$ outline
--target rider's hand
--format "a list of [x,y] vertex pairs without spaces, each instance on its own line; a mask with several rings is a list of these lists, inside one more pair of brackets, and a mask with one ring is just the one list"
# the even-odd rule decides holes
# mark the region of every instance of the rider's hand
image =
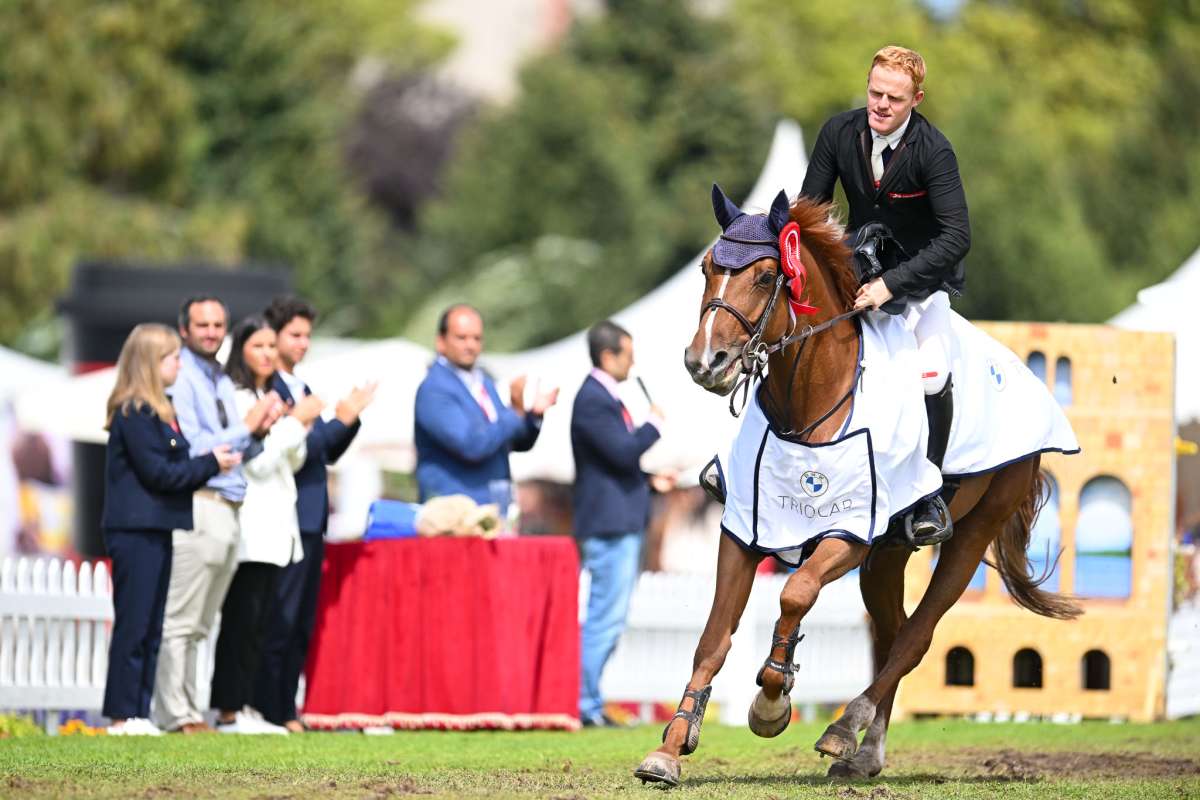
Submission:
[[860,288],[855,299],[854,309],[867,308],[877,309],[892,299],[893,295],[881,278],[876,278]]

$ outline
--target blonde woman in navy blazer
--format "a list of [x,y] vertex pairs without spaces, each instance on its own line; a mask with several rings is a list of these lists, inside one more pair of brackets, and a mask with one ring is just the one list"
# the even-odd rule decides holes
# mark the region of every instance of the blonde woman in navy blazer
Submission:
[[112,561],[114,619],[103,711],[113,721],[107,732],[113,735],[157,735],[162,732],[148,720],[171,568],[173,529],[192,529],[192,492],[212,477],[238,463],[242,457],[223,444],[206,455],[190,458],[188,441],[181,435],[166,389],[175,382],[180,366],[180,337],[166,325],[141,324],[131,332],[119,355],[116,385],[107,403],[106,491],[102,525],[106,548]]

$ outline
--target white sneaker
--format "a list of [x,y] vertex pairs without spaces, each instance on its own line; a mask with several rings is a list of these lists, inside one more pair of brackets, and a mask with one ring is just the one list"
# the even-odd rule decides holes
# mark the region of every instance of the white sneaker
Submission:
[[264,732],[272,734],[290,734],[290,731],[285,727],[269,723],[258,709],[248,705],[243,707],[242,715],[253,721],[257,727],[261,727],[266,729]]
[[221,733],[255,735],[289,735],[287,729],[281,726],[274,725],[261,719],[256,719],[252,716],[243,712],[238,712],[233,722],[223,722],[218,719],[215,727],[217,731]]
[[150,720],[143,718],[129,718],[121,725],[109,725],[106,730],[107,735],[114,736],[163,736],[163,731],[153,724]]

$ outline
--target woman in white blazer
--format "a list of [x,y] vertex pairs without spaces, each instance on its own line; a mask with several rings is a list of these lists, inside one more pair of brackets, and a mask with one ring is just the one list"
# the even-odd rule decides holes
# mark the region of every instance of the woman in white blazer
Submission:
[[[217,731],[232,733],[286,733],[286,729],[265,722],[249,708],[268,617],[268,607],[280,569],[303,558],[296,508],[297,492],[293,475],[305,462],[307,432],[324,406],[317,396],[307,396],[276,422],[266,437],[245,452],[243,466],[248,486],[238,513],[240,531],[238,567],[223,604],[221,627],[216,649],[210,706],[218,711]],[[236,414],[241,417],[269,391],[276,364],[276,334],[262,317],[254,316],[242,321],[235,330],[226,370],[238,388]]]

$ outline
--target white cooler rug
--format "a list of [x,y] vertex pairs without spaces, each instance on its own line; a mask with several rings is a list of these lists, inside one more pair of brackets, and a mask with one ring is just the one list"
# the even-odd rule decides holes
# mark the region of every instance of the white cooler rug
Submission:
[[[915,337],[900,318],[875,311],[862,319],[861,373],[851,400],[851,411],[839,435],[831,442],[807,444],[787,439],[771,427],[759,403],[757,391],[752,392],[740,430],[727,457],[715,459],[727,493],[722,529],[746,546],[771,555],[794,567],[804,561],[823,537],[832,536],[868,544],[886,532],[891,519],[942,488],[942,476],[925,457],[928,428]],[[1039,452],[1078,453],[1079,447],[1070,423],[1047,388],[1011,351],[952,311],[952,324],[957,350],[952,355],[954,416],[944,467],[946,475],[969,476],[992,471]]]

